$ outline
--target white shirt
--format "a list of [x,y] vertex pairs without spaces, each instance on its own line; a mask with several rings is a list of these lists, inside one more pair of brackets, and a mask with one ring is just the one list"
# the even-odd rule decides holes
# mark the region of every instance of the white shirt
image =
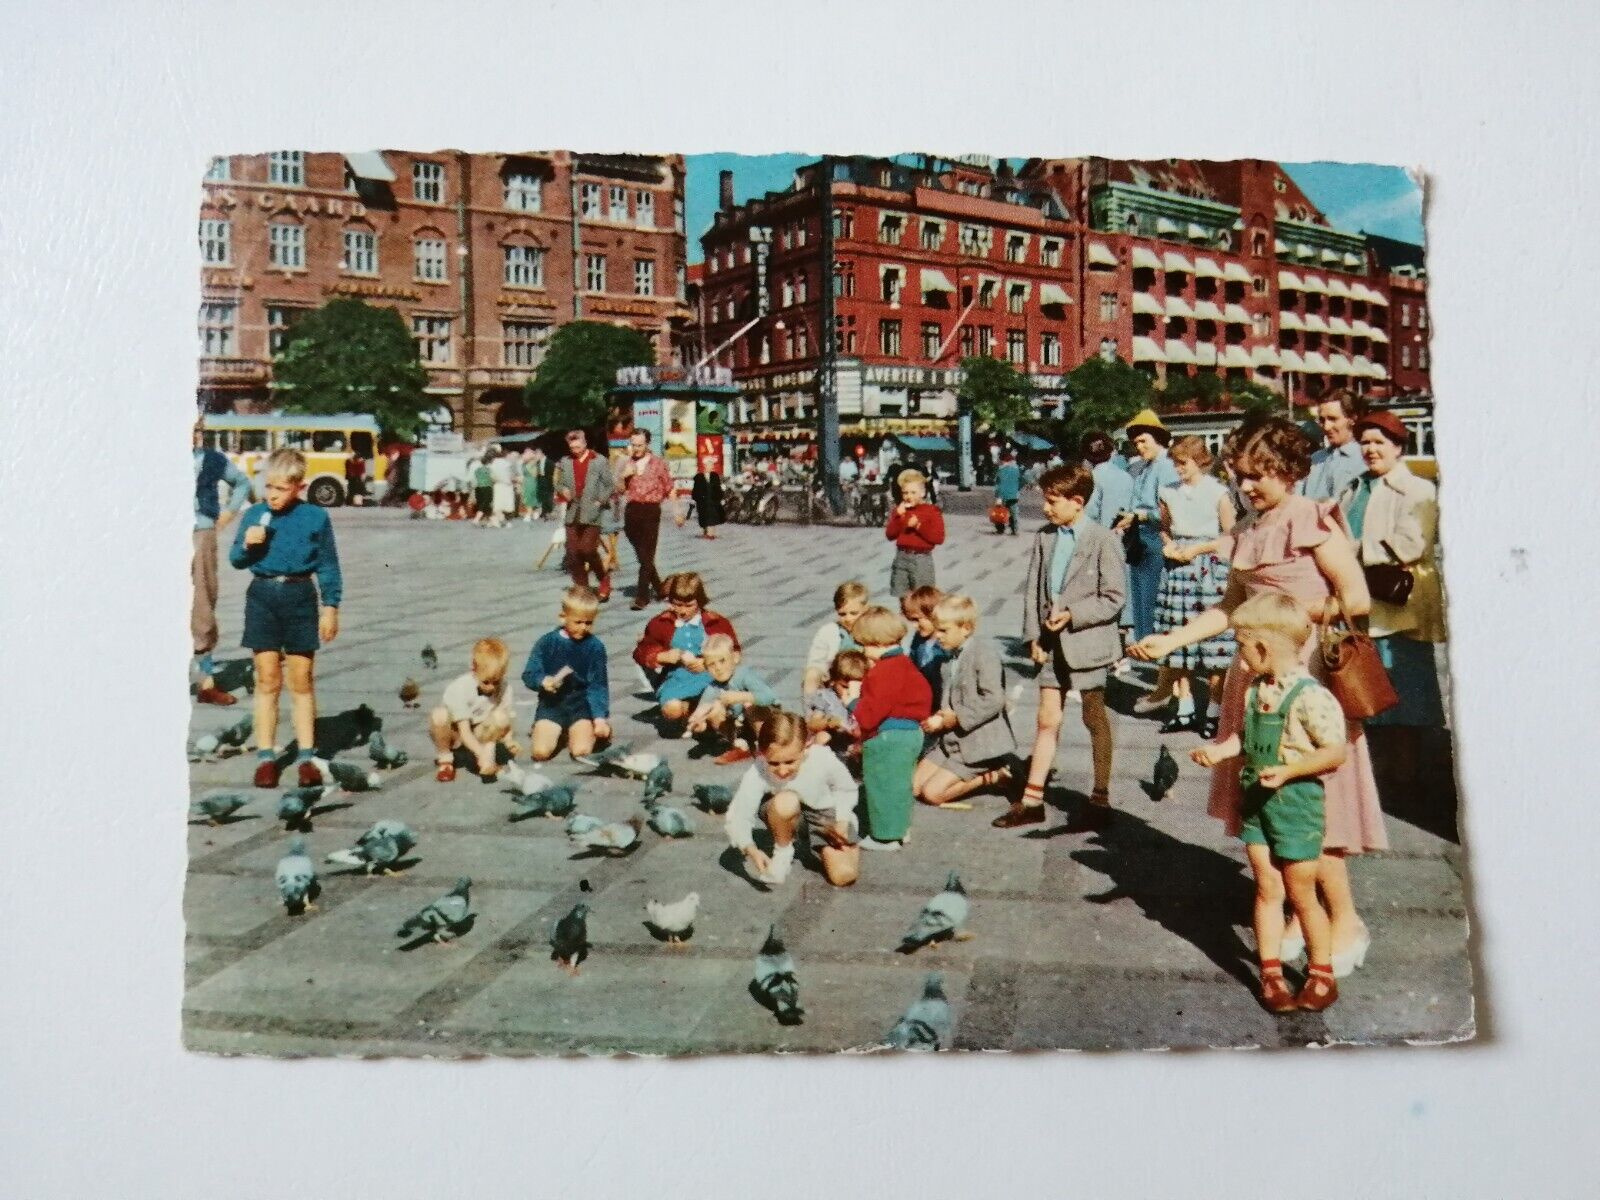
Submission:
[[477,677],[470,671],[454,679],[445,689],[442,702],[448,713],[452,725],[463,720],[475,725],[481,724],[496,708],[510,709],[510,677],[501,680],[499,687],[492,693],[487,695],[480,692]]
[[818,628],[812,639],[805,663],[806,670],[819,670],[825,673],[829,671],[833,660],[841,650],[844,644],[845,632],[836,620],[831,619]]
[[752,831],[762,799],[777,792],[788,791],[796,794],[804,808],[831,813],[837,823],[847,826],[853,821],[859,793],[859,787],[841,760],[828,747],[812,746],[807,748],[794,778],[786,781],[773,779],[760,757],[747,770],[734,795],[725,818],[725,830],[731,845],[741,851],[753,844]]

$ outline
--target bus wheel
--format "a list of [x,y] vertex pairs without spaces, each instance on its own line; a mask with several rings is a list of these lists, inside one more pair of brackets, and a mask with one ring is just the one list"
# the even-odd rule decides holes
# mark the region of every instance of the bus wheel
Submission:
[[308,488],[307,497],[312,503],[325,508],[337,507],[343,502],[344,496],[343,487],[336,481],[326,476],[313,481]]

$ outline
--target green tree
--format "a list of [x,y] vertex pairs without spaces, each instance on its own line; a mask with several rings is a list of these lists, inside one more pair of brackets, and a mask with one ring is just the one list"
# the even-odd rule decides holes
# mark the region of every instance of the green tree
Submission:
[[1283,396],[1262,384],[1251,381],[1240,381],[1228,385],[1228,398],[1233,408],[1243,413],[1248,420],[1265,415],[1288,415],[1287,407]]
[[419,362],[416,345],[399,314],[392,308],[370,306],[357,299],[335,299],[295,321],[286,347],[273,364],[274,387],[282,407],[288,411],[323,414],[354,412],[375,416],[386,438],[411,439],[424,424],[424,414],[437,407],[437,400],[426,395],[427,374]]
[[554,334],[543,359],[534,376],[525,385],[524,400],[534,424],[551,429],[593,429],[607,416],[606,394],[615,384],[616,371],[623,367],[653,364],[654,354],[650,340],[638,330],[608,323],[578,320],[565,325]]
[[1119,359],[1105,360],[1097,356],[1086,360],[1067,376],[1067,389],[1072,402],[1065,426],[1065,445],[1074,449],[1086,433],[1097,430],[1108,433],[1154,402],[1151,381],[1147,375]]
[[971,356],[960,361],[962,381],[958,394],[959,400],[970,407],[976,424],[1007,435],[1021,422],[1033,417],[1029,383],[1025,376],[1009,363],[989,356]]

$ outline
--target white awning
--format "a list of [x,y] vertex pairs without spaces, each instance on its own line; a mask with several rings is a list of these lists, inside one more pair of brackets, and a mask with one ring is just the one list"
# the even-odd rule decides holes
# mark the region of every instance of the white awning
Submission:
[[1132,311],[1136,314],[1141,314],[1162,317],[1166,315],[1165,309],[1158,298],[1147,292],[1134,292],[1132,298]]
[[1174,222],[1167,218],[1158,216],[1155,227],[1157,234],[1166,235],[1175,235],[1178,231],[1178,227]]
[[1225,350],[1222,359],[1222,366],[1229,368],[1248,368],[1253,365],[1251,356],[1242,346],[1230,345]]
[[1316,257],[1316,252],[1314,248],[1307,244],[1303,243],[1297,243],[1295,247],[1295,253],[1300,259],[1314,261]]
[[1202,366],[1216,366],[1218,361],[1218,353],[1214,344],[1206,342],[1198,342],[1194,348],[1194,352],[1196,364]]
[[1372,293],[1367,297],[1368,303],[1387,307],[1389,301],[1382,293],[1369,289]]
[[1303,357],[1304,369],[1308,372],[1329,373],[1330,365],[1327,359],[1318,351],[1306,351]]
[[367,180],[392,183],[396,180],[396,176],[379,151],[349,152],[344,156],[351,172],[357,178]]
[[1168,363],[1187,364],[1195,364],[1197,360],[1192,349],[1180,340],[1167,340],[1165,344],[1165,359]]
[[1352,298],[1352,292],[1345,280],[1337,276],[1330,276],[1327,282],[1327,295],[1346,299]]
[[1306,313],[1303,318],[1303,327],[1305,331],[1325,334],[1330,332],[1330,328],[1319,313]]
[[1087,252],[1089,264],[1114,268],[1119,264],[1116,255],[1106,244],[1093,241],[1088,244]]
[[1276,255],[1281,256],[1289,255],[1290,250],[1287,244],[1280,239],[1274,239],[1274,250]]
[[1304,362],[1296,351],[1289,349],[1282,349],[1277,352],[1279,366],[1284,370],[1302,372],[1306,369]]
[[1365,355],[1355,355],[1351,361],[1351,373],[1370,378],[1373,365],[1372,361]]
[[1278,285],[1281,290],[1291,290],[1298,291],[1303,290],[1304,285],[1300,278],[1292,271],[1280,269],[1278,273]]
[[1166,251],[1163,256],[1164,269],[1168,272],[1194,274],[1194,265],[1188,258],[1181,254],[1173,251]]
[[955,294],[956,288],[942,271],[932,268],[922,267],[920,271],[921,277],[921,293],[926,294],[938,292]]
[[1168,295],[1165,300],[1164,314],[1170,318],[1178,318],[1191,319],[1196,315],[1183,297]]
[[1373,327],[1369,337],[1374,343],[1381,344],[1389,344],[1389,339],[1386,334],[1381,328]]
[[1349,336],[1353,331],[1351,325],[1341,316],[1330,316],[1327,320],[1328,330],[1331,334],[1345,336]]
[[1320,251],[1320,260],[1324,263],[1333,264],[1337,264],[1342,262],[1341,254],[1334,250],[1325,248]]
[[1209,320],[1219,322],[1223,321],[1223,313],[1213,301],[1207,300],[1201,300],[1194,303],[1193,310],[1195,318],[1201,320]]
[[1136,268],[1142,268],[1160,271],[1162,267],[1160,258],[1151,250],[1147,247],[1141,246],[1135,246],[1132,252],[1132,266]]
[[1383,364],[1374,362],[1370,377],[1380,380],[1386,380],[1390,377],[1386,368]]
[[1350,359],[1343,354],[1335,352],[1328,356],[1328,362],[1331,373],[1343,375],[1348,375],[1352,373]]
[[1242,306],[1236,303],[1230,303],[1225,306],[1224,313],[1224,319],[1228,324],[1247,325],[1252,323],[1250,316]]
[[1370,337],[1373,331],[1372,326],[1364,320],[1360,319],[1356,319],[1351,322],[1351,335],[1357,337]]
[[1056,284],[1048,283],[1041,283],[1039,293],[1039,303],[1043,306],[1065,306],[1072,303],[1071,299],[1063,288]]
[[1326,284],[1322,277],[1307,273],[1303,279],[1303,290],[1310,293],[1326,294],[1327,290]]
[[1211,235],[1207,229],[1195,222],[1189,222],[1186,231],[1188,237],[1192,240],[1201,241],[1205,241],[1210,239]]
[[1195,259],[1195,274],[1197,278],[1213,278],[1220,279],[1224,277],[1221,269],[1212,258],[1205,256],[1200,256]]
[[1135,336],[1132,341],[1132,362],[1166,362],[1166,357],[1160,346],[1151,338]]
[[1345,266],[1354,269],[1359,269],[1363,264],[1362,257],[1353,252],[1347,252],[1343,254],[1342,260]]
[[1249,272],[1238,262],[1228,262],[1224,268],[1223,275],[1224,280],[1248,284],[1252,281]]
[[[1254,347],[1252,357],[1255,366],[1271,366],[1276,367],[1280,365],[1281,355],[1279,351],[1273,347],[1263,345]],[[1282,353],[1293,353],[1291,350]]]
[[1298,312],[1294,310],[1284,310],[1279,313],[1279,325],[1280,329],[1292,331],[1304,331],[1305,325]]

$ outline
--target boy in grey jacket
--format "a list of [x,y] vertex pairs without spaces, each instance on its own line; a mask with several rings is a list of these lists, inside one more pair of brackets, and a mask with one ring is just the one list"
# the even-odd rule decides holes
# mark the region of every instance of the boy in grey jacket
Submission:
[[1117,620],[1126,596],[1125,563],[1120,538],[1085,517],[1083,511],[1094,490],[1094,477],[1085,465],[1051,467],[1039,480],[1049,527],[1035,535],[1024,591],[1024,635],[1034,662],[1041,666],[1038,720],[1026,786],[1020,799],[992,823],[1002,829],[1044,822],[1044,788],[1056,756],[1064,693],[1075,688],[1082,696],[1082,721],[1090,735],[1094,780],[1089,807],[1073,825],[1082,831],[1104,827],[1110,812],[1109,788],[1113,750],[1112,733],[1105,698],[1106,669],[1120,654]]
[[976,791],[1007,784],[1012,776],[1010,760],[1017,746],[1007,710],[1003,667],[992,639],[974,637],[978,622],[978,605],[968,596],[951,594],[941,598],[931,611],[935,639],[949,656],[944,668],[943,706],[921,723],[925,732],[936,737],[933,745],[919,762],[912,783],[917,798],[931,805],[949,805]]

